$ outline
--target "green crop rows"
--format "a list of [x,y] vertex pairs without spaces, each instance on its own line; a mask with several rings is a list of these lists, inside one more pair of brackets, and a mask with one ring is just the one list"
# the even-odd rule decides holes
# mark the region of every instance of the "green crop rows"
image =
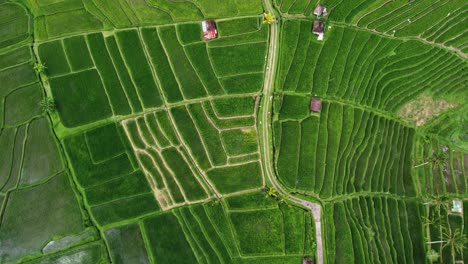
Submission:
[[[468,40],[468,4],[461,0],[350,0],[180,0],[0,0],[0,263],[175,263],[298,264],[309,258],[319,264],[346,263],[468,263],[468,195],[468,77],[467,66]],[[204,41],[201,21],[215,20],[218,38]],[[321,42],[311,31],[316,18],[324,22],[324,38]],[[312,96],[321,100],[321,111],[309,110]],[[318,3],[327,7],[327,13],[319,17],[313,13]],[[273,13],[277,20],[270,25],[262,22],[265,13]]]

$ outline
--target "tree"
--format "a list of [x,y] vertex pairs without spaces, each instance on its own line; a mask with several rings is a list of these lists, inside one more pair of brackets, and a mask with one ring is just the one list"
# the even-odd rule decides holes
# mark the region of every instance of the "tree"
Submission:
[[264,13],[263,19],[262,23],[265,24],[271,24],[275,23],[276,19],[274,15],[270,13]]
[[445,165],[447,161],[448,157],[447,153],[443,152],[433,152],[433,155],[430,160],[432,164],[432,168],[434,169],[441,165]]
[[44,97],[39,103],[39,105],[41,108],[44,114],[46,113],[50,113],[55,111],[56,110],[55,103],[53,99],[49,97]]
[[433,249],[429,250],[429,251],[426,256],[430,263],[436,262],[440,257],[440,254]]
[[445,247],[450,247],[452,256],[454,259],[457,253],[461,255],[465,247],[465,246],[468,242],[466,235],[462,232],[460,228],[458,228],[454,231],[453,232],[448,228],[444,227],[443,229],[442,227],[442,236],[445,241],[443,246],[442,249],[447,248]]
[[45,74],[46,67],[44,63],[42,63],[36,62],[33,67],[37,75],[38,74]]

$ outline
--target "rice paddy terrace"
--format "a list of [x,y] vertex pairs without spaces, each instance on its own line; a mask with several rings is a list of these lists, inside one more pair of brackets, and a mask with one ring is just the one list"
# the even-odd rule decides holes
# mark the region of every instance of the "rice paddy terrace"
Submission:
[[[286,263],[468,263],[468,217],[463,209],[468,209],[468,30],[468,2],[459,0],[207,0],[0,0],[0,263]],[[264,13],[272,13],[277,19],[263,24]]]

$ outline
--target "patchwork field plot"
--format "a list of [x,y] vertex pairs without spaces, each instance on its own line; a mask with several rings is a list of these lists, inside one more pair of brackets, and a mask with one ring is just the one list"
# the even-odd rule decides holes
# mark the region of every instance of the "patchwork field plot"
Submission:
[[[0,263],[234,263],[238,264],[361,263],[468,263],[467,233],[468,145],[467,66],[467,2],[459,0],[377,1],[305,0],[39,0],[0,0]],[[312,32],[320,29],[323,22],[323,40]],[[318,4],[328,12],[316,15]]]
[[[462,242],[467,233],[466,222],[467,224],[466,213],[454,212],[448,201],[443,199],[439,199],[425,204],[425,211],[427,216],[422,220],[425,228],[425,237],[429,242],[430,250],[432,250],[441,256],[438,263],[455,263],[467,259],[466,248],[460,247],[458,245],[458,241]],[[462,206],[466,206],[468,203],[465,201],[457,200]]]
[[283,61],[280,65],[278,76],[278,86],[281,90],[333,98],[387,112],[394,113],[404,105],[412,101],[421,93],[426,92],[437,98],[455,100],[454,104],[463,104],[454,98],[463,98],[467,91],[463,84],[467,78],[466,71],[466,61],[441,48],[435,47],[416,41],[404,41],[383,37],[364,31],[338,26],[334,26],[327,32],[328,38],[323,45],[315,41],[310,33],[311,21],[287,20],[283,25],[281,57]]
[[[468,50],[467,41],[468,33],[466,30],[466,20],[468,15],[466,11],[466,2],[457,0],[449,1],[420,1],[416,2],[406,1],[388,1],[382,0],[374,1],[358,0],[360,1],[345,2],[337,0],[325,0],[319,2],[327,8],[327,13],[324,17],[337,24],[343,24],[359,28],[371,32],[383,34],[390,37],[407,38],[419,39],[428,44],[445,47],[460,54],[466,54]],[[318,2],[313,1],[275,0],[277,6],[279,11],[288,17],[307,17],[316,16],[312,13]]]
[[15,44],[19,42],[24,42],[29,40],[31,33],[30,20],[30,16],[27,11],[22,5],[14,3],[8,3],[2,1],[0,4],[0,12],[1,16],[0,21],[0,34],[1,38],[0,43],[0,49]]
[[[43,89],[32,67],[34,58],[30,47],[21,45],[23,39],[17,39],[18,47],[0,53],[0,78],[2,82],[0,89],[0,117],[0,194],[1,198],[0,225],[0,263],[22,263],[29,259],[38,258],[38,263],[48,263],[64,259],[83,259],[84,254],[91,261],[101,259],[103,251],[90,250],[83,248],[83,251],[73,250],[75,255],[69,251],[63,251],[68,248],[99,239],[96,230],[90,226],[88,217],[83,211],[69,174],[66,170],[58,143],[49,120],[44,114],[39,104],[43,99]],[[7,11],[1,11],[12,15],[19,10],[14,9]],[[40,258],[44,254],[53,254],[46,257]],[[103,244],[96,244],[102,250]],[[60,250],[60,255],[53,255]]]
[[132,1],[124,0],[111,3],[103,3],[99,1],[91,0],[46,0],[44,1],[27,1],[30,9],[34,16],[34,24],[37,25],[35,32],[39,39],[46,39],[74,33],[94,31],[135,26],[170,24],[175,22],[194,21],[199,21],[205,18],[220,18],[240,16],[257,15],[263,12],[262,0],[229,0],[222,2],[207,0],[173,1],[169,0]]
[[467,174],[467,154],[452,149],[448,146],[441,143],[434,139],[429,141],[419,137],[413,151],[415,156],[414,159],[416,162],[413,167],[413,174],[417,175],[419,181],[421,186],[421,192],[431,194],[436,196],[448,194],[466,194],[468,186]]
[[328,259],[332,263],[425,263],[425,255],[424,242],[422,238],[423,228],[420,217],[425,215],[423,207],[415,202],[397,200],[390,198],[367,198],[354,198],[325,207],[325,217],[327,224],[327,238],[331,247],[328,251]]
[[[320,116],[308,114],[308,97],[284,95],[278,121],[274,123],[278,175],[285,185],[294,190],[306,191],[324,198],[357,192],[388,192],[403,195],[415,195],[413,180],[411,176],[411,154],[414,130],[406,127],[399,123],[371,113],[364,110],[332,102],[323,102]],[[294,108],[306,109],[305,113],[294,111]],[[294,117],[291,112],[295,113]]]
[[[263,187],[263,178],[259,161],[259,153],[253,117],[253,97],[244,97],[251,102],[249,110],[245,109],[242,116],[218,117],[214,106],[217,101],[193,104],[172,108],[169,112],[163,111],[145,114],[141,117],[122,121],[123,128],[141,167],[147,176],[157,199],[163,209],[169,209],[182,204],[204,201],[215,195],[216,196]],[[226,127],[217,126],[218,122]]]
[[[313,254],[306,249],[312,242],[313,230],[306,228],[308,222],[310,224],[310,215],[298,208],[284,206],[278,207],[277,203],[273,201],[274,207],[267,209],[258,207],[263,202],[270,199],[260,194],[262,198],[256,200],[244,199],[251,202],[253,207],[249,209],[238,208],[234,210],[228,209],[223,200],[219,205],[203,204],[180,208],[169,212],[147,218],[137,225],[129,225],[106,230],[106,238],[111,246],[112,260],[117,263],[124,263],[131,260],[146,263],[156,260],[167,262],[185,263],[186,261],[206,263],[261,263],[268,258],[281,260],[285,263],[294,263],[304,254]],[[249,232],[244,228],[243,221],[249,221],[249,225],[256,232]],[[283,239],[283,230],[288,233],[287,241]],[[249,238],[257,234],[254,241]],[[135,244],[127,238],[135,239]],[[132,243],[131,250],[127,249]],[[172,249],[178,248],[177,253]],[[267,253],[268,257],[261,257]],[[271,230],[275,230],[273,236]],[[125,247],[127,250],[121,251]]]
[[[252,29],[247,33],[234,36],[228,35],[208,44],[201,41],[201,32],[198,32],[198,40],[189,44],[184,44],[186,27],[200,24],[182,24],[176,27],[172,26],[126,30],[113,33],[97,33],[77,36],[56,41],[46,42],[38,46],[38,52],[42,63],[46,65],[46,73],[50,80],[51,92],[56,100],[59,115],[64,127],[72,127],[84,125],[115,116],[133,115],[148,109],[160,108],[164,102],[168,104],[214,96],[226,96],[230,94],[254,94],[259,92],[263,82],[262,78],[265,65],[267,31],[260,27],[258,16],[238,20]],[[216,41],[223,41],[222,45],[218,45]],[[229,27],[221,24],[219,28]]]

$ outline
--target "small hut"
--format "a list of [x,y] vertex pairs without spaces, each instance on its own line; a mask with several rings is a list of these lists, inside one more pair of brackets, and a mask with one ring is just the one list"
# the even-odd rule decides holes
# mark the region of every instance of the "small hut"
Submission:
[[452,201],[452,205],[451,212],[454,213],[463,214],[463,205],[462,201],[458,200],[454,200]]
[[202,21],[202,27],[204,40],[209,40],[218,38],[218,34],[215,22],[212,20],[208,20],[210,21]]
[[315,264],[315,263],[314,259],[303,257],[303,262],[301,263],[306,264]]
[[313,27],[312,32],[317,35],[318,35],[318,37],[317,39],[321,41],[324,37],[324,25],[323,21],[319,20],[315,20],[313,24]]
[[310,101],[310,111],[315,112],[320,112],[321,110],[321,105],[322,103],[320,99],[315,97],[312,97]]
[[319,4],[319,6],[318,4],[314,10],[314,13],[315,15],[321,17],[319,16],[327,15],[327,10],[325,6]]

